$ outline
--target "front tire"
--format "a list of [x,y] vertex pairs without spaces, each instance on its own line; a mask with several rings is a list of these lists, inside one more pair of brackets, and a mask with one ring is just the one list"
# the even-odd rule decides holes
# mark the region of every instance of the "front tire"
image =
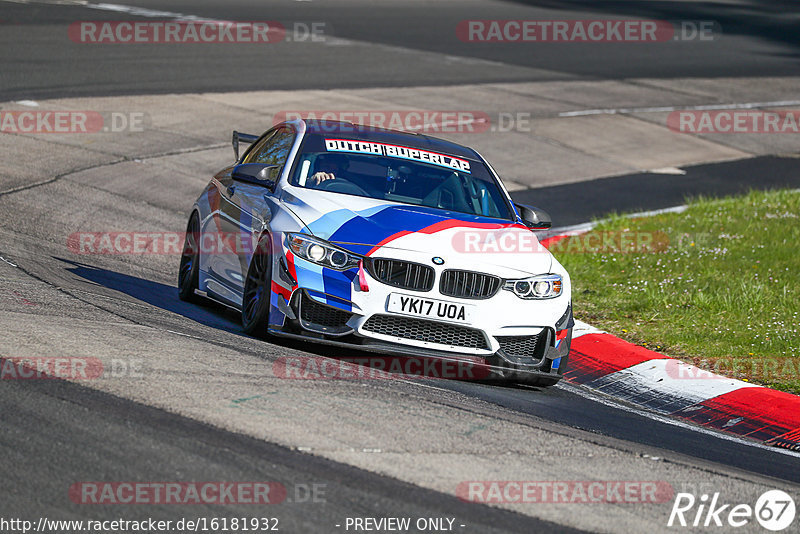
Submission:
[[199,279],[199,256],[200,224],[197,212],[193,212],[188,222],[179,270],[178,281],[178,295],[181,300],[196,303],[200,302],[201,298],[195,294],[195,290],[198,289]]
[[272,268],[271,239],[269,235],[265,234],[260,239],[249,266],[244,288],[242,307],[242,321],[244,333],[265,338],[268,328],[268,320],[271,296]]

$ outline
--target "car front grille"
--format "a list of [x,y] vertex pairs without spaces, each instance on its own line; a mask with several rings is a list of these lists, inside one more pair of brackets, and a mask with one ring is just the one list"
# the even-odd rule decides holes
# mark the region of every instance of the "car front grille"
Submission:
[[399,260],[380,258],[376,258],[368,262],[370,274],[379,281],[392,286],[417,291],[431,291],[434,282],[435,273],[432,267],[421,264]]
[[363,329],[374,333],[398,337],[406,339],[452,346],[476,349],[490,349],[485,336],[481,331],[464,326],[447,324],[429,320],[378,314],[370,317],[364,325]]
[[461,298],[474,299],[486,299],[492,297],[499,291],[502,281],[499,277],[487,274],[476,272],[460,270],[449,270],[444,271],[441,276],[439,290],[444,295]]
[[498,342],[502,351],[508,356],[516,358],[525,359],[541,360],[544,354],[548,340],[547,331],[543,330],[540,334],[531,336],[495,336]]

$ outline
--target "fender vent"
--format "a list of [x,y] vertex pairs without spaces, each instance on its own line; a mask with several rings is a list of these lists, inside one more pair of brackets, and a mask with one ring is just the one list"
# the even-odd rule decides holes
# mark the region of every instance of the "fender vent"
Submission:
[[303,294],[299,302],[299,314],[301,326],[306,329],[315,332],[334,335],[340,335],[351,332],[353,330],[346,324],[353,314],[331,306],[321,304],[304,294]]
[[508,356],[521,359],[539,361],[543,358],[548,340],[547,330],[543,330],[540,334],[531,336],[494,336],[500,345],[500,350]]

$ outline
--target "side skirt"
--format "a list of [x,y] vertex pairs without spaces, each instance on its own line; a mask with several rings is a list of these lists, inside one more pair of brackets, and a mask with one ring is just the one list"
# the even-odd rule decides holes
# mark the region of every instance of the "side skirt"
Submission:
[[195,288],[194,293],[197,295],[208,299],[212,301],[227,307],[237,312],[241,312],[241,306],[233,303],[213,293],[209,293]]

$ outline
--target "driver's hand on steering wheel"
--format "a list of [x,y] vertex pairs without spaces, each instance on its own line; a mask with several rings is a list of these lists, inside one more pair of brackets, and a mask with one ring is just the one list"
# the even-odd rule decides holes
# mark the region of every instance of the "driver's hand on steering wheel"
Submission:
[[306,185],[309,187],[317,187],[324,182],[328,180],[332,180],[337,179],[333,173],[321,172],[317,172],[311,176],[307,180]]

